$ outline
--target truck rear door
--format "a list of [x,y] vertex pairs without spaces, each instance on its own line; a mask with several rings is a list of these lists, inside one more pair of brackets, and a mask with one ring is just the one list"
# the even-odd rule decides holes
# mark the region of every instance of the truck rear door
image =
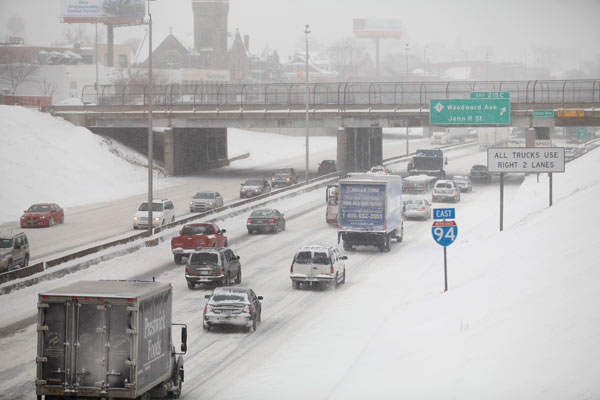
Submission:
[[126,329],[131,326],[131,317],[126,304],[119,305],[105,303],[96,298],[70,299],[65,302],[49,302],[44,305],[41,326],[40,353],[45,361],[41,363],[41,379],[46,381],[48,385],[59,385],[75,394],[80,390],[104,390],[108,388],[124,388],[126,381],[131,383],[129,360],[132,359],[131,335]]

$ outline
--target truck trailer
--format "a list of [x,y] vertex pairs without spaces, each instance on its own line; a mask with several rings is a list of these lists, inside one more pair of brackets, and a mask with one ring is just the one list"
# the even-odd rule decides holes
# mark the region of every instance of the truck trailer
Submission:
[[368,245],[377,246],[380,251],[390,251],[391,238],[401,243],[403,236],[402,193],[402,177],[394,175],[363,175],[359,174],[351,176],[340,181],[340,203],[338,233],[338,244],[341,238],[345,250],[353,250],[356,245]]
[[[38,305],[36,393],[38,399],[117,398],[176,398],[180,396],[184,378],[183,357],[187,349],[187,325],[171,323],[172,307],[172,288],[170,284],[148,281],[82,281],[38,294]],[[176,352],[172,337],[172,325],[181,325],[181,352]]]

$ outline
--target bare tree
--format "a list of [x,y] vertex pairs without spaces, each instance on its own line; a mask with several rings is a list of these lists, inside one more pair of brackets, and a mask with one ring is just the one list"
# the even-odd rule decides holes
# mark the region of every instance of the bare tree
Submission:
[[35,76],[39,69],[38,65],[25,62],[24,63],[25,57],[24,53],[18,53],[15,58],[15,54],[10,47],[0,47],[0,80],[8,84],[12,95],[15,94],[19,86],[25,82],[30,81]]
[[38,81],[38,87],[43,96],[47,96],[52,97],[57,92],[57,88],[54,84],[54,83],[50,81],[45,78],[42,79],[44,80]]

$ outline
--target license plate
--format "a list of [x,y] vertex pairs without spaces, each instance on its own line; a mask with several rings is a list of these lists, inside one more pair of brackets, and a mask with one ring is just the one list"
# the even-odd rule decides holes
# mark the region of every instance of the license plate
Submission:
[[209,271],[200,271],[200,275],[205,275],[203,276],[208,275],[209,275]]
[[225,317],[226,316],[230,316],[231,314],[231,310],[224,310]]

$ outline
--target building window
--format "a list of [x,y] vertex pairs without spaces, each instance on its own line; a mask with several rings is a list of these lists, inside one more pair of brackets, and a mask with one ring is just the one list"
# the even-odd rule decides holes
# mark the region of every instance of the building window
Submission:
[[127,55],[121,54],[119,56],[119,66],[122,68],[126,68],[127,66]]

